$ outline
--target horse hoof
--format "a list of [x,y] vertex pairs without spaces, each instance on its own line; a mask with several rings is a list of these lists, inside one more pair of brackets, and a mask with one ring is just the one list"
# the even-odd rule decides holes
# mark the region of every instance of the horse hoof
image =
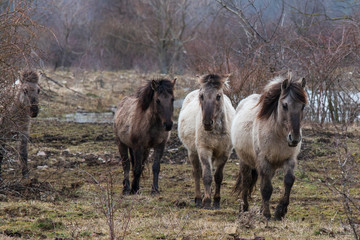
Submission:
[[123,189],[123,193],[122,191],[123,195],[129,195],[130,193],[130,189]]
[[152,189],[151,194],[154,195],[159,195],[160,193],[160,191],[156,189]]
[[211,206],[211,199],[207,198],[208,199],[204,199],[202,202],[203,208],[206,209],[212,209]]
[[275,220],[282,220],[286,214],[287,212],[287,206],[285,206],[281,204],[279,204],[276,208],[274,216]]
[[202,202],[201,198],[195,198],[195,207],[197,208],[201,208],[202,206]]
[[220,203],[215,204],[214,202],[213,207],[214,210],[219,210],[220,208]]
[[220,197],[216,197],[218,198],[214,198],[213,206],[213,210],[214,209],[217,210],[215,209],[220,209]]

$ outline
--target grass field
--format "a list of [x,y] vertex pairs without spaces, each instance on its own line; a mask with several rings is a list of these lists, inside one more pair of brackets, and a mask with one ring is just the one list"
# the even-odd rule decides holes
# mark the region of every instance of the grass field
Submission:
[[[139,194],[130,196],[122,196],[122,170],[114,140],[111,124],[77,123],[48,120],[49,116],[61,119],[61,114],[79,111],[108,111],[109,105],[116,105],[120,98],[132,92],[145,79],[152,76],[137,74],[133,72],[103,73],[93,73],[59,72],[46,74],[67,87],[61,87],[50,82],[43,81],[42,108],[39,118],[32,121],[31,140],[29,148],[30,179],[22,180],[16,158],[16,154],[8,154],[7,161],[3,166],[5,180],[0,189],[0,239],[109,239],[107,219],[103,213],[104,205],[102,199],[111,187],[116,211],[114,216],[116,236],[129,239],[253,239],[257,236],[267,239],[354,239],[350,226],[348,225],[341,196],[333,191],[334,187],[342,188],[338,159],[339,153],[335,143],[341,139],[345,139],[349,151],[355,160],[354,170],[359,170],[360,160],[360,127],[353,126],[347,135],[337,135],[332,128],[316,128],[306,125],[304,129],[304,140],[296,172],[296,177],[286,218],[282,221],[266,221],[260,214],[261,197],[258,184],[250,205],[251,211],[239,214],[240,200],[232,191],[239,168],[238,161],[233,154],[225,167],[220,210],[207,210],[194,208],[194,184],[191,165],[187,161],[186,151],[178,140],[175,125],[162,163],[159,182],[161,195],[151,195],[152,176],[150,163],[148,164],[141,180],[141,189]],[[196,86],[195,79],[190,77],[178,77],[177,96],[182,97]],[[274,189],[271,203],[272,213],[282,192],[282,173],[280,170],[273,179]],[[360,195],[359,175],[355,175],[350,190],[350,194],[359,207]],[[353,209],[355,222],[359,232],[360,224],[359,210]]]

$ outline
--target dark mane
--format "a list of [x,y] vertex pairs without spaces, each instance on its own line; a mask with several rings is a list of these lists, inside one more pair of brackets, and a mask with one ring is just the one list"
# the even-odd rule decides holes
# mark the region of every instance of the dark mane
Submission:
[[138,100],[138,106],[144,111],[148,108],[153,100],[154,95],[155,91],[152,87],[152,81],[155,81],[157,84],[156,92],[159,94],[169,93],[169,94],[173,95],[173,84],[170,80],[166,79],[158,79],[154,80],[150,80],[143,86],[138,89],[136,96]]
[[[281,81],[275,79],[276,83],[271,83],[265,87],[263,94],[261,96],[257,105],[260,105],[260,110],[257,116],[260,119],[268,119],[274,112],[274,118],[277,113],[278,102],[281,94],[281,90],[282,78]],[[284,94],[281,98],[286,98],[290,93],[290,97],[295,101],[301,102],[307,105],[307,96],[305,91],[299,82],[295,81],[293,77],[289,82],[289,86],[285,90]]]
[[219,89],[223,87],[224,82],[222,81],[222,77],[218,76],[220,75],[213,74],[209,74],[200,78],[199,82],[201,83],[199,84],[204,84],[206,88],[207,87],[210,87]]

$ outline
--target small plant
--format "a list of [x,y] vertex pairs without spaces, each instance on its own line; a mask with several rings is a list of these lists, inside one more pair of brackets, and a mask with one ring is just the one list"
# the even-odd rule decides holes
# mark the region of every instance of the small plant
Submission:
[[[111,170],[109,165],[107,168],[107,174],[105,177],[105,183],[102,183],[95,178],[94,176],[87,172],[85,172],[95,183],[97,185],[98,195],[100,201],[98,205],[101,211],[106,219],[109,231],[110,238],[111,240],[120,239],[124,239],[127,233],[127,229],[130,221],[130,217],[131,207],[121,208],[122,204],[121,199],[116,198],[114,189],[115,181]],[[121,231],[117,232],[115,231],[116,215],[120,208],[124,211],[121,212],[122,215],[121,224],[122,222]],[[118,233],[120,235],[121,232],[121,236],[117,236]]]

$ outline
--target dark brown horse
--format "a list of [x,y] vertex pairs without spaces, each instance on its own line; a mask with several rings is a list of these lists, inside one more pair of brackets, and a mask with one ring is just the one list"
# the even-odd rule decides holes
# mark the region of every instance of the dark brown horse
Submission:
[[303,116],[303,111],[304,107],[307,102],[307,96],[304,89],[305,79],[294,80],[290,74],[288,78],[279,77],[272,80],[264,89],[262,95],[254,94],[241,101],[236,110],[236,115],[233,122],[231,130],[231,137],[233,145],[240,159],[240,171],[236,185],[236,190],[242,194],[242,198],[244,203],[243,208],[244,212],[248,210],[248,199],[257,180],[258,174],[260,177],[260,184],[262,199],[262,207],[263,215],[268,219],[271,217],[269,203],[273,189],[271,181],[277,169],[282,167],[285,173],[284,182],[285,189],[284,194],[276,208],[275,213],[275,219],[280,220],[285,216],[289,203],[290,191],[295,180],[294,169],[301,146],[301,123]]
[[0,180],[1,178],[1,166],[5,150],[5,142],[11,139],[19,140],[19,149],[18,147],[22,168],[22,175],[27,178],[28,174],[28,169],[27,165],[28,149],[27,147],[30,129],[30,118],[35,118],[38,114],[39,110],[38,103],[38,97],[40,90],[38,83],[39,79],[38,74],[33,71],[24,71],[18,85],[15,86],[14,91],[5,92],[3,97],[5,97],[14,100],[7,106],[2,106],[5,114],[0,119]]
[[[136,96],[125,97],[120,103],[115,114],[114,123],[114,129],[116,141],[121,157],[122,165],[124,170],[123,191],[124,195],[128,193],[135,194],[139,189],[140,177],[145,163],[149,154],[150,147],[154,149],[153,176],[153,180],[152,193],[159,193],[158,180],[160,169],[160,160],[162,156],[173,125],[173,112],[174,90],[176,79],[172,81],[164,79],[150,81],[144,86],[139,88]],[[129,174],[130,168],[132,164],[133,176],[133,180],[130,188]],[[130,153],[131,165],[129,159],[129,152]]]

